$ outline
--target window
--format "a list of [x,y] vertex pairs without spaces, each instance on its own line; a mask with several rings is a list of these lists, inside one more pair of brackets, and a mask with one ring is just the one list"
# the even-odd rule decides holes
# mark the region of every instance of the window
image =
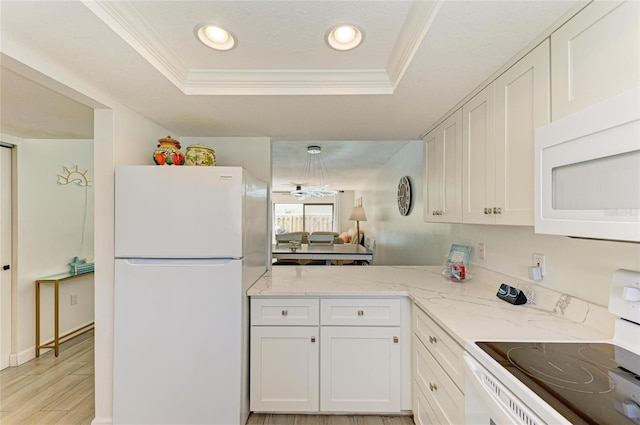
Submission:
[[310,233],[318,231],[333,231],[333,204],[284,204],[276,203],[274,206],[274,227],[275,233],[305,231]]

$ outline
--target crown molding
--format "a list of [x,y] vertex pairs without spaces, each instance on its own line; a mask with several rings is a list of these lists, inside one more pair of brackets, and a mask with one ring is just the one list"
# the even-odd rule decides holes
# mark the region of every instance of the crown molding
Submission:
[[105,0],[82,0],[83,4],[173,84],[186,95],[335,95],[392,94],[406,71],[441,6],[443,0],[439,0],[435,3],[419,1],[415,2],[393,52],[386,70],[381,69],[367,70],[358,69],[344,70],[271,70],[267,69],[233,70],[190,69],[183,63],[178,54],[173,51],[165,44],[161,35],[157,33],[149,23],[129,2],[116,2]]
[[181,90],[184,88],[189,70],[176,53],[167,47],[162,38],[152,27],[148,22],[129,2],[121,1],[95,0],[81,0],[83,4],[164,76]]
[[185,90],[185,94],[196,95],[342,95],[365,94],[393,94],[393,88],[385,70],[346,70],[342,71],[334,70],[191,70]]
[[399,37],[387,67],[387,71],[394,91],[400,82],[406,70],[413,60],[416,53],[442,6],[444,0],[438,0],[437,2],[415,1],[408,18]]

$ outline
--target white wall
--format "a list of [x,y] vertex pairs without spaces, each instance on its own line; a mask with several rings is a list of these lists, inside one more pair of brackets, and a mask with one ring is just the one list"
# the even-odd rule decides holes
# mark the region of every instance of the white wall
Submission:
[[[539,285],[605,306],[607,306],[612,275],[617,268],[640,269],[640,244],[575,239],[559,236],[534,234],[533,227],[424,223],[423,218],[423,141],[412,141],[388,161],[366,188],[356,192],[356,197],[362,196],[368,222],[361,222],[361,229],[369,236],[373,236],[377,239],[376,265],[440,265],[443,255],[447,255],[453,243],[473,246],[471,262],[528,282],[527,267],[531,265],[531,253],[542,253],[546,255],[546,276]],[[402,217],[398,211],[396,202],[397,184],[400,178],[408,174],[412,185],[413,203],[410,215]],[[486,243],[486,260],[478,260],[475,248],[480,241]]]
[[190,145],[198,143],[204,144],[214,149],[216,156],[216,164],[220,166],[242,166],[253,175],[259,179],[271,185],[271,139],[268,137],[177,137],[181,143],[183,153],[186,153],[186,148]]
[[[24,139],[17,142],[16,199],[16,230],[17,262],[14,266],[17,291],[15,322],[16,330],[16,343],[14,347],[18,364],[35,357],[35,292],[34,281],[40,278],[69,271],[68,263],[76,256],[83,258],[92,258],[94,253],[94,187],[79,187],[74,183],[63,185],[58,184],[58,175],[68,175],[63,166],[75,172],[75,166],[90,179],[94,179],[93,140],[44,140]],[[60,330],[61,334],[91,322],[94,316],[94,293],[93,276],[89,275],[66,282],[60,286]],[[53,339],[53,285],[43,285],[41,293],[41,343]],[[70,306],[70,294],[78,295],[78,304]]]

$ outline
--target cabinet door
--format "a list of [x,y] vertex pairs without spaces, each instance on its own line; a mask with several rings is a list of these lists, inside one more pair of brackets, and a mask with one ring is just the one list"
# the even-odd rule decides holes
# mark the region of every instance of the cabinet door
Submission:
[[495,154],[494,131],[494,82],[484,89],[463,106],[463,217],[463,223],[493,224],[495,221],[492,209],[495,205]]
[[430,222],[441,222],[458,223],[462,222],[462,109],[459,109],[425,137],[425,171],[426,189],[425,198],[426,202],[424,220]]
[[495,131],[496,157],[495,166],[496,184],[494,205],[496,209],[495,224],[524,225],[532,226],[534,222],[534,170],[535,152],[534,129],[549,123],[550,93],[549,60],[549,41],[545,40],[531,52],[511,67],[495,81]]
[[438,213],[443,209],[442,200],[442,190],[443,186],[442,175],[442,146],[439,126],[424,137],[425,167],[425,178],[424,197],[425,201],[424,212],[424,221],[429,222],[438,222]]
[[251,377],[250,400],[251,410],[259,412],[277,411],[300,412],[313,412],[318,411],[319,381],[319,358],[318,327],[271,327],[253,326],[251,330]]
[[400,356],[400,327],[322,327],[321,332],[322,343],[321,348],[321,388],[320,403],[321,411],[366,412],[400,412],[401,381]]
[[640,2],[631,0],[624,2],[602,1],[593,2],[551,35],[552,93],[552,113],[554,121],[560,118],[634,88],[640,85]]

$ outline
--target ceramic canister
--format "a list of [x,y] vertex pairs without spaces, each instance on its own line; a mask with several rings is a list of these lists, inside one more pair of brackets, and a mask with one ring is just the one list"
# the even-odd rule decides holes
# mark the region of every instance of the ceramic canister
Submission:
[[181,146],[178,140],[171,138],[171,136],[167,136],[166,138],[158,139],[158,144],[153,155],[154,162],[158,165],[183,165],[185,161],[185,158],[183,154],[180,150]]
[[216,166],[216,158],[214,149],[201,143],[197,144],[188,146],[186,150],[185,161],[185,165],[198,166]]

